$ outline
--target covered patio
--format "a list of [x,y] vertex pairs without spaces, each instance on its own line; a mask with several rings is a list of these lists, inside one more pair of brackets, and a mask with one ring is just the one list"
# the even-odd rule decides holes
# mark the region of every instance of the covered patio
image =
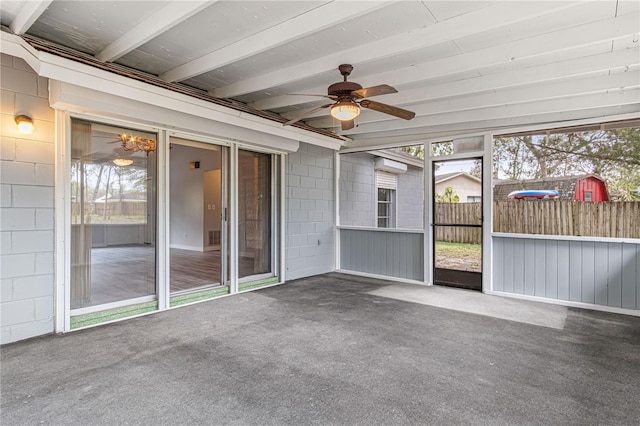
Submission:
[[638,424],[640,420],[640,318],[495,296],[451,288],[415,286],[336,273],[330,273],[287,282],[283,285],[213,300],[69,334],[43,336],[2,346],[2,424],[523,424]]

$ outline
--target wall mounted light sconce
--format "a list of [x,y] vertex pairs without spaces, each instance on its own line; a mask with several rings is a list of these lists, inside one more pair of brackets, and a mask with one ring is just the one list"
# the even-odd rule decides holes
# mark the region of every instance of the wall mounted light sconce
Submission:
[[30,134],[32,133],[34,129],[33,121],[30,116],[23,115],[19,115],[15,117],[15,121],[20,131],[21,132],[25,134]]

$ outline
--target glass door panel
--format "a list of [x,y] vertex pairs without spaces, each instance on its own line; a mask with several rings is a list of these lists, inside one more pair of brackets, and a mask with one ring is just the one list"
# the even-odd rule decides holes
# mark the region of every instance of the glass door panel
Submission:
[[482,290],[482,160],[478,159],[442,161],[433,162],[433,169],[434,241],[434,283],[444,285]]
[[269,274],[273,273],[272,264],[272,184],[271,155],[262,153],[239,150],[238,155],[238,277],[242,278],[254,275]]
[[225,242],[226,231],[224,227],[226,204],[224,181],[226,172],[223,166],[227,162],[223,157],[228,154],[225,147],[194,142],[172,137],[169,156],[170,180],[169,186],[170,198],[170,289],[172,294],[203,289],[225,283],[225,266],[222,261],[226,247]]
[[156,248],[155,244],[156,192],[156,134],[137,131],[73,119],[71,139],[71,198],[70,289],[72,310],[114,303],[156,294]]

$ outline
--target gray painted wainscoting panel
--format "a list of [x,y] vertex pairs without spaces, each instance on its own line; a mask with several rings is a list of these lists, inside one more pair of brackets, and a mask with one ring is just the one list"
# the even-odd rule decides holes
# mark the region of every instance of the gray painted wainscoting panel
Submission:
[[569,241],[558,241],[558,253],[557,251],[558,259],[558,299],[563,300],[569,300],[569,279],[570,273],[569,260],[570,262],[569,253]]
[[540,239],[505,236],[494,236],[493,290],[528,295],[533,291],[534,296],[630,309],[640,309],[640,242],[614,242]]
[[536,296],[558,299],[558,259],[557,250],[558,248],[557,241],[550,240],[552,241],[537,240],[536,243],[541,243],[542,246],[545,253],[544,257],[540,257],[542,264],[546,267],[538,269],[543,269],[545,273],[544,277],[545,281],[541,292],[536,294]]
[[517,268],[514,268],[513,274],[513,289],[514,293],[524,294],[524,279],[526,266],[526,259],[524,255],[525,251],[524,247],[526,242],[523,240],[515,240],[513,249],[514,253],[514,257],[517,259],[522,259],[521,265],[520,263]]
[[504,251],[505,240],[495,239],[493,247],[493,284],[492,288],[496,291],[504,291],[504,268],[501,266],[505,266]]
[[601,305],[608,305],[608,259],[608,243],[597,242],[599,243],[595,243],[594,252],[595,261],[594,264],[595,299],[594,303]]
[[582,244],[581,261],[583,266],[581,288],[581,296],[579,300],[585,303],[595,303],[595,242],[583,242]]
[[609,268],[608,275],[608,306],[622,307],[622,280],[620,266],[622,263],[622,245],[609,245],[608,256],[608,264]]
[[534,262],[534,268],[533,273],[528,273],[527,275],[531,276],[533,280],[532,287],[533,291],[532,295],[539,296],[545,296],[545,283],[546,269],[537,268],[535,265],[539,264],[545,261],[546,256],[545,247],[545,241],[539,240],[534,240],[534,247],[533,254]]
[[580,243],[574,242],[573,241],[569,243],[569,301],[581,301],[581,296],[582,274],[583,268],[587,266],[586,264],[583,265],[581,256],[582,252]]
[[636,308],[636,294],[637,290],[636,281],[637,277],[636,274],[637,252],[635,247],[631,245],[623,245],[622,248],[622,301],[622,307],[632,309]]
[[424,281],[424,257],[423,234],[417,233],[394,232],[366,230],[340,229],[340,269],[345,270],[420,281]]

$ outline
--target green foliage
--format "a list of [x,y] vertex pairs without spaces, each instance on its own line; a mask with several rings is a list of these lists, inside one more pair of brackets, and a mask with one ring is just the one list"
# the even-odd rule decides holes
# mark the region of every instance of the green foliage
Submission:
[[636,200],[640,192],[640,127],[630,127],[621,129],[520,136],[496,139],[493,148],[493,168],[492,173],[494,177],[520,180],[586,174],[594,174],[604,178],[613,197],[620,200]]
[[460,201],[460,197],[455,192],[452,187],[447,187],[444,192],[444,194],[435,194],[435,199],[437,203],[457,203]]

